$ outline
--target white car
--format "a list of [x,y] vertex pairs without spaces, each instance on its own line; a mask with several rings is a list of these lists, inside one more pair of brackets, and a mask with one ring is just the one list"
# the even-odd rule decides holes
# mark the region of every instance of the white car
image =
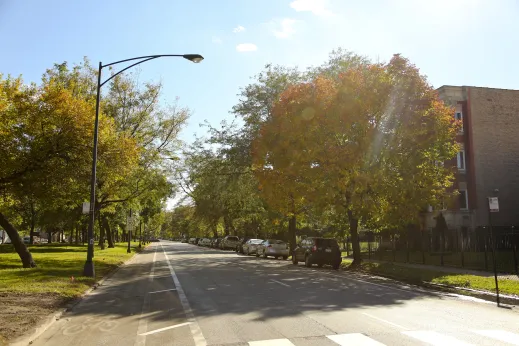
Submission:
[[289,248],[287,243],[281,240],[271,239],[267,239],[257,246],[256,253],[256,257],[263,256],[263,258],[272,257],[278,258],[281,257],[285,260],[289,257]]
[[198,245],[203,246],[209,247],[211,243],[211,239],[207,238],[204,238],[199,241]]
[[243,244],[243,253],[247,255],[255,254],[257,250],[258,245],[259,245],[264,241],[261,239],[251,239],[249,240]]

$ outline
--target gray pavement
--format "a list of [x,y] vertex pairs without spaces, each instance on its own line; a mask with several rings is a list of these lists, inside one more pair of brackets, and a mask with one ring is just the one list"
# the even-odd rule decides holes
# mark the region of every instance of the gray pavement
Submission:
[[164,345],[183,346],[222,345],[231,346],[400,345],[519,345],[519,313],[514,310],[499,308],[490,303],[452,295],[430,292],[379,278],[372,278],[324,268],[307,268],[303,266],[294,266],[288,261],[264,259],[172,242],[162,242],[153,244],[64,316],[35,341],[32,345]]

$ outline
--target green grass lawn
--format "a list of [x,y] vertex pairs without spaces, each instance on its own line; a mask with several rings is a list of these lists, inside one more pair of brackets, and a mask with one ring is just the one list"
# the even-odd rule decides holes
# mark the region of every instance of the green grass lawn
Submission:
[[[392,263],[374,263],[366,262],[361,264],[361,270],[366,272],[383,276],[387,276],[392,278],[410,283],[419,284],[423,282],[428,282],[442,284],[452,286],[483,290],[491,292],[495,292],[494,277],[490,277],[462,274],[449,273],[421,268],[411,268]],[[499,279],[499,287],[501,293],[519,295],[519,280],[505,279]],[[345,268],[351,263],[351,259],[344,259],[342,264]]]
[[0,294],[5,293],[38,294],[45,293],[56,294],[64,298],[72,298],[80,295],[109,272],[133,256],[138,249],[138,242],[133,242],[132,247],[132,254],[127,254],[127,243],[118,243],[115,248],[100,250],[96,245],[94,258],[96,278],[81,277],[86,257],[86,245],[55,244],[43,245],[29,245],[28,247],[38,267],[25,269],[21,267],[21,262],[12,245],[0,245]]

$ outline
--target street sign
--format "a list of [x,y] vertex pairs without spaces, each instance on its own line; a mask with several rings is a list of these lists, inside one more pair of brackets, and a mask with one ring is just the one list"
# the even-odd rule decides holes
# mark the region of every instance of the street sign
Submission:
[[499,208],[498,197],[490,197],[488,198],[489,202],[489,208],[490,212],[499,212]]
[[85,214],[89,214],[90,212],[90,203],[88,202],[83,202],[82,213]]

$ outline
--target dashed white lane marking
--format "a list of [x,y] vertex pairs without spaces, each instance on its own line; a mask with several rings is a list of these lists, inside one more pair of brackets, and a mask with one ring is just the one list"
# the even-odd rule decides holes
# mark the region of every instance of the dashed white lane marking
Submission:
[[349,334],[328,335],[327,338],[342,346],[348,346],[352,345],[359,346],[385,346],[385,345],[363,334],[359,333],[351,333]]
[[174,288],[170,289],[160,290],[157,291],[149,292],[149,294],[154,294],[159,293],[172,291],[176,291],[176,289]]
[[177,292],[179,298],[185,313],[186,317],[188,318],[188,322],[192,322],[189,325],[194,340],[195,346],[206,346],[207,342],[201,330],[199,325],[196,320],[186,296],[184,291],[179,281],[171,264],[168,256],[164,248],[161,243],[162,249],[171,274],[171,276],[175,285]]
[[407,328],[392,322],[386,320],[372,315],[367,313],[362,313],[362,314],[371,318],[379,321],[396,327],[405,330],[409,330],[409,328]]
[[[144,335],[147,329],[148,321],[147,317],[144,315],[148,313],[150,304],[150,294],[145,294],[141,312],[141,316],[140,316],[138,325],[137,334],[134,346],[145,346],[146,342],[146,335]],[[157,252],[157,246],[154,246],[155,248],[152,265],[149,275],[148,279],[151,283],[153,281]]]
[[193,322],[186,322],[184,323],[183,323],[171,326],[158,329],[141,334],[139,334],[144,336],[153,334],[168,330],[184,326],[189,325]]

